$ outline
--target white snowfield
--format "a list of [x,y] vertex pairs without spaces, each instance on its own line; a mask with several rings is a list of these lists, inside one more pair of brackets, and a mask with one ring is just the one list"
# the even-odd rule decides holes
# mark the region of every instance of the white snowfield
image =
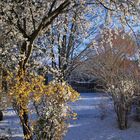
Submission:
[[[71,104],[72,107],[74,111],[78,114],[77,119],[78,120],[74,120],[70,121],[69,129],[68,132],[64,138],[64,140],[140,140],[140,122],[136,122],[132,116],[130,116],[129,121],[129,128],[126,130],[119,130],[117,126],[116,117],[115,112],[114,114],[112,102],[110,98],[101,93],[81,93],[81,95],[80,99],[76,102]],[[0,122],[0,135],[4,135],[6,134],[11,137],[12,137],[12,140],[22,140],[23,138],[22,129],[18,118],[14,111],[12,109],[8,109],[8,110],[4,112],[4,120]]]
[[129,122],[129,128],[126,130],[119,130],[117,124],[116,120],[116,116],[113,109],[113,105],[111,100],[107,96],[103,96],[103,94],[99,93],[81,93],[81,99],[71,105],[73,109],[78,115],[77,120],[73,121],[70,122],[70,124],[68,132],[65,137],[64,140],[140,140],[140,122],[136,122],[130,115]]
[[13,140],[23,140],[23,138],[22,127],[21,127],[19,119],[17,115],[13,109],[11,108],[10,108],[5,111],[4,112],[4,120],[2,121],[0,121],[0,138],[4,136],[9,137]]

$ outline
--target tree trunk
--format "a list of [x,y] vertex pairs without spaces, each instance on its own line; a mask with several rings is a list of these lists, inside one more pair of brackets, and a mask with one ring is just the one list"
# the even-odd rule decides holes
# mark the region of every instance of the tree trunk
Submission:
[[24,137],[24,140],[32,140],[32,136],[30,128],[28,121],[28,113],[25,111],[24,111],[22,116],[20,116],[20,118],[22,125]]
[[118,127],[122,130],[129,128],[128,127],[128,111],[126,106],[125,103],[116,103],[115,106],[115,110],[117,114]]
[[3,114],[1,110],[0,111],[0,121],[4,120],[3,119]]

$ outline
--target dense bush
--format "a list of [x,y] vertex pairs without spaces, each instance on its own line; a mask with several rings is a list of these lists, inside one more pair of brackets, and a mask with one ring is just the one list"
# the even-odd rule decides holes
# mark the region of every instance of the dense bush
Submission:
[[[16,78],[9,78],[9,82],[10,80],[11,79],[11,84],[12,84],[11,88],[9,92],[11,97],[11,101],[14,103],[14,107],[17,112],[23,126],[28,127],[28,135],[25,135],[25,139],[34,138],[38,140],[44,139],[51,140],[61,140],[64,135],[67,129],[67,119],[68,119],[73,115],[67,103],[72,102],[78,99],[79,94],[69,86],[66,82],[62,81],[61,82],[55,81],[50,82],[48,85],[45,85],[44,78],[43,76],[39,76],[34,74],[29,74],[27,75],[21,76]],[[36,103],[34,104],[36,108],[36,112],[35,116],[37,116],[33,123],[32,124],[32,120],[28,119],[27,125],[24,121],[25,113],[27,114],[27,119],[30,111],[31,113],[33,110],[32,106],[31,109],[28,104],[32,102]]]
[[67,130],[67,119],[68,119],[73,115],[67,103],[73,101],[77,100],[79,94],[75,91],[68,85],[64,82],[60,83],[55,82],[51,82],[50,84],[46,86],[47,90],[47,95],[44,97],[45,99],[44,105],[40,108],[39,113],[40,111],[40,115],[34,127],[34,137],[38,140],[44,139],[51,140],[61,140]]

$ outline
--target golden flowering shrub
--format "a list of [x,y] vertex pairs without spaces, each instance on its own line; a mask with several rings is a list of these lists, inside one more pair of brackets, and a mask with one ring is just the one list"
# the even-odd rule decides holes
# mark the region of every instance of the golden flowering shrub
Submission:
[[63,81],[62,83],[56,82],[52,81],[54,82],[50,82],[46,87],[46,91],[45,92],[48,96],[53,94],[57,94],[58,97],[59,95],[59,99],[65,102],[71,101],[73,102],[77,100],[79,96],[79,93],[75,91],[72,87],[65,82]]
[[[11,99],[11,100],[15,100],[17,105],[20,106],[25,112],[25,110],[28,111],[27,108],[27,106],[30,100],[32,100],[32,99],[36,101],[39,101],[44,92],[45,86],[43,82],[44,78],[42,76],[38,76],[30,75],[26,76],[22,75],[24,76],[16,77],[14,79],[14,85],[13,83],[10,89],[9,92]],[[22,113],[23,113],[21,109],[20,110],[20,115],[22,115]],[[11,81],[13,82],[13,80]]]
[[[73,88],[64,81],[62,82],[58,82],[54,80],[47,85],[45,85],[45,80],[43,76],[41,76],[33,74],[28,74],[30,75],[24,75],[19,77],[15,77],[11,76],[12,78],[11,87],[9,91],[10,95],[12,101],[16,101],[16,107],[19,108],[18,111],[19,116],[22,118],[24,112],[28,113],[32,111],[30,107],[28,107],[30,101],[36,102],[35,103],[39,106],[40,110],[37,111],[39,111],[41,115],[34,121],[34,124],[30,123],[32,126],[31,125],[33,136],[34,138],[38,140],[43,139],[50,139],[51,137],[55,139],[55,140],[59,140],[62,139],[62,138],[65,133],[67,129],[67,125],[66,121],[71,117],[75,118],[75,114],[77,113],[73,113],[68,105],[68,102],[73,102],[77,100],[79,96],[79,93],[74,90],[73,89]],[[41,104],[44,100],[46,102],[44,103],[40,105],[40,102]],[[10,77],[8,80],[10,81]]]
[[44,80],[45,80],[43,76],[27,75],[29,76],[16,77],[14,81],[15,81],[15,85],[12,87],[11,88],[9,92],[12,98],[16,99],[17,103],[18,104],[22,105],[23,108],[26,108],[26,106],[28,103],[30,99],[34,99],[33,100],[38,102],[41,98],[43,95],[47,95],[49,97],[50,95],[53,96],[56,94],[55,96],[60,96],[57,98],[62,101],[59,102],[67,102],[71,101],[73,102],[78,99],[79,93],[75,91],[72,87],[65,82],[60,83],[56,82],[51,82],[47,85],[44,84]]

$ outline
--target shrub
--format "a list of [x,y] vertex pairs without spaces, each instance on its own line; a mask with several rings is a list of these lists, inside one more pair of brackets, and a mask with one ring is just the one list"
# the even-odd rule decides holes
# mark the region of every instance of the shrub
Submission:
[[70,112],[70,107],[68,106],[68,102],[74,101],[78,99],[79,94],[75,91],[69,85],[64,82],[60,83],[55,82],[51,82],[46,88],[46,100],[45,104],[40,111],[42,111],[42,112],[34,127],[34,137],[38,140],[44,139],[51,140],[61,140],[67,130],[67,119],[71,117],[72,115],[71,110]]

